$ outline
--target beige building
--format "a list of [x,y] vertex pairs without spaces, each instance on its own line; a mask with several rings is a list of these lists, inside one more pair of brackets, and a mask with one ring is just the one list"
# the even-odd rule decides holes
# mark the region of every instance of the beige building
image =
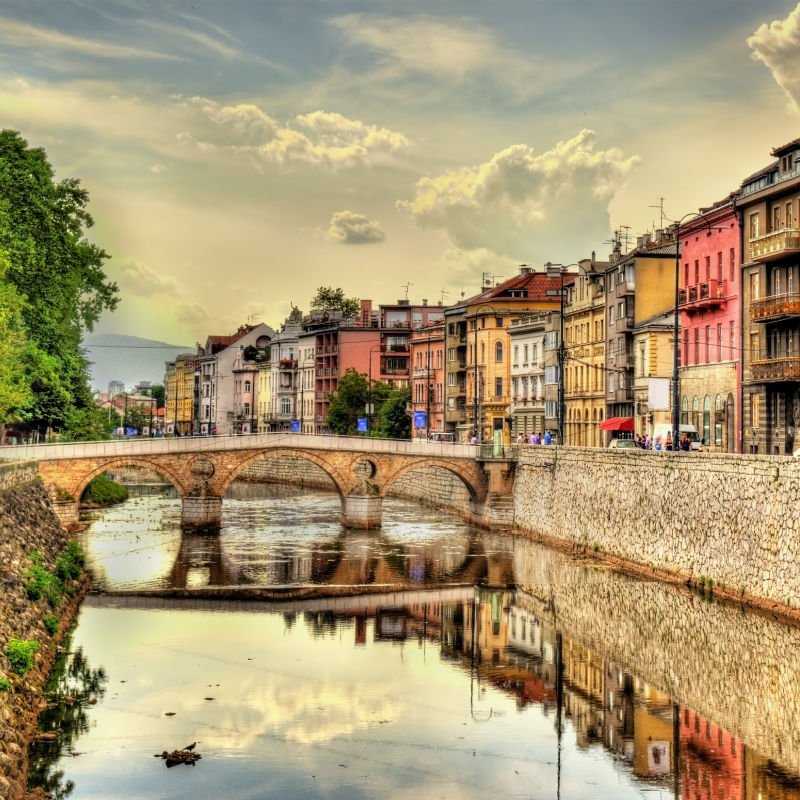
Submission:
[[635,435],[652,436],[655,425],[671,423],[670,400],[671,396],[670,387],[673,368],[674,314],[668,313],[640,323],[634,327],[633,338],[633,354],[634,368],[633,389],[635,425],[634,429]]

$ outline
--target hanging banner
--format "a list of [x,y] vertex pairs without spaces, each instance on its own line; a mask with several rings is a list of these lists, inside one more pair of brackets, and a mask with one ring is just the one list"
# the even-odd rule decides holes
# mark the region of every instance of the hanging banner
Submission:
[[422,428],[426,427],[426,416],[427,416],[425,411],[418,411],[413,413],[413,421],[414,427],[418,428]]

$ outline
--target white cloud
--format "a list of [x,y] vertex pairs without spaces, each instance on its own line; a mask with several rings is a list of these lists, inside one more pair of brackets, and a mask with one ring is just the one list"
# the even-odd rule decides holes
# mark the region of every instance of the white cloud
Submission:
[[421,226],[444,231],[454,244],[466,250],[486,248],[499,255],[514,259],[558,260],[571,239],[583,242],[603,239],[609,230],[608,205],[620,183],[638,162],[637,157],[627,158],[616,148],[595,152],[595,133],[584,129],[571,139],[559,142],[549,150],[537,155],[529,145],[513,145],[495,154],[487,163],[448,172],[434,178],[424,177],[417,182],[416,195],[412,201],[399,203]]
[[349,210],[335,212],[332,216],[328,232],[329,237],[342,244],[362,244],[382,242],[385,238],[385,234],[379,222],[375,220],[368,219],[365,215]]
[[177,288],[175,281],[171,278],[160,274],[145,264],[133,258],[128,258],[121,262],[118,269],[118,283],[125,293],[146,298],[172,294]]
[[38,27],[7,18],[0,18],[0,42],[17,47],[45,48],[54,50],[75,52],[92,57],[116,59],[137,59],[177,61],[183,60],[175,55],[113,43],[106,41],[70,35],[50,28]]
[[156,163],[151,165],[148,169],[148,171],[154,174],[161,174],[168,170],[166,166],[160,163]]
[[769,24],[763,23],[746,41],[751,49],[753,58],[765,64],[770,70],[775,80],[789,98],[794,111],[800,111],[800,3],[784,20],[776,20]]
[[394,154],[406,148],[409,143],[405,136],[397,132],[345,117],[337,113],[318,111],[295,117],[294,126],[281,126],[254,104],[243,104],[222,106],[208,98],[194,97],[188,103],[219,126],[218,136],[224,137],[226,129],[231,131],[240,138],[228,138],[220,143],[199,140],[188,132],[179,133],[179,140],[205,152],[220,149],[235,153],[255,155],[264,160],[282,165],[292,162],[303,162],[317,166],[346,167],[371,163],[377,157]]
[[350,14],[333,19],[330,24],[341,32],[349,43],[366,47],[407,72],[433,74],[460,80],[473,73],[506,71],[507,80],[511,76],[520,77],[520,71],[527,72],[525,54],[509,52],[508,47],[497,39],[492,31],[477,24],[462,20],[444,19],[423,15],[404,19],[360,14]]

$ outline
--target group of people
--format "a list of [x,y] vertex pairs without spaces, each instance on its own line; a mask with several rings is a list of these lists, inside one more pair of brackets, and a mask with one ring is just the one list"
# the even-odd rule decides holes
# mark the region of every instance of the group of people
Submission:
[[687,452],[691,450],[691,440],[687,433],[683,433],[679,440],[674,442],[671,434],[669,431],[663,441],[661,436],[656,436],[653,441],[649,434],[636,436],[636,444],[642,449],[660,451],[664,450],[671,451],[682,451]]
[[516,445],[522,445],[526,444],[535,445],[551,445],[553,438],[549,430],[546,430],[543,436],[540,432],[532,432],[531,434],[527,435],[521,432],[518,435],[516,439]]

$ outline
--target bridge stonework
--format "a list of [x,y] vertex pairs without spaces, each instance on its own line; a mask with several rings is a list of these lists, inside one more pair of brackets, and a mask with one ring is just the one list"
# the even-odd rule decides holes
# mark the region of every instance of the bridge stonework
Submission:
[[[262,447],[253,446],[260,437],[238,437],[226,448],[216,439],[194,440],[192,450],[179,450],[179,446],[157,441],[149,448],[144,444],[131,453],[121,447],[109,448],[111,452],[95,453],[89,444],[73,451],[62,445],[57,453],[46,451],[51,457],[39,459],[39,471],[63,524],[76,523],[80,498],[93,477],[113,469],[132,465],[155,471],[172,483],[182,501],[182,526],[191,530],[216,529],[220,526],[223,499],[232,482],[251,465],[261,461],[275,459],[301,459],[315,464],[329,477],[342,502],[342,522],[347,528],[380,528],[382,501],[392,485],[413,470],[446,470],[462,482],[470,496],[469,511],[464,515],[476,522],[504,522],[493,517],[492,501],[499,495],[510,495],[512,487],[510,462],[487,464],[476,459],[474,450],[438,445],[433,448],[421,448],[403,443],[390,443],[393,449],[382,452],[372,439],[369,449],[362,449],[364,440],[338,439],[330,443],[331,437],[292,437],[293,442],[266,441]],[[319,447],[314,447],[314,439],[323,439]]]

